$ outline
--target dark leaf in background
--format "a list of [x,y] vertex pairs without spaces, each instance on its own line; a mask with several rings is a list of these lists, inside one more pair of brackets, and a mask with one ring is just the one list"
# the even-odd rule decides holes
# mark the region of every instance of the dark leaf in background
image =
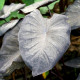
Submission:
[[80,57],[73,59],[66,62],[65,63],[66,66],[77,68],[80,68]]

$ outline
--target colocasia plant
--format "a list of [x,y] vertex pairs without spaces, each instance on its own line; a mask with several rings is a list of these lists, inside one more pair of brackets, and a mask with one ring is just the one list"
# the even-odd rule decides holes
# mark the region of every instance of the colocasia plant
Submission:
[[[3,20],[3,22],[4,24],[0,26],[0,36],[1,36],[6,32],[6,34],[4,35],[3,42],[2,46],[0,50],[0,73],[2,76],[6,75],[6,72],[11,70],[9,70],[13,64],[13,62],[17,62],[16,63],[20,62],[20,64],[15,64],[17,65],[10,73],[15,69],[20,68],[25,65],[21,63],[25,62],[26,66],[28,66],[32,71],[32,75],[35,76],[42,74],[42,73],[47,71],[53,68],[55,65],[60,59],[66,51],[68,48],[70,44],[70,34],[71,30],[75,29],[80,27],[80,22],[79,24],[80,16],[79,18],[80,8],[80,0],[76,0],[71,6],[70,5],[64,15],[60,14],[58,14],[54,13],[51,18],[44,18],[41,13],[37,8],[39,8],[44,5],[47,4],[47,5],[50,3],[56,1],[54,0],[43,0],[35,3],[31,5],[25,7],[25,4],[14,4],[14,3],[9,6],[4,6],[2,11],[1,12],[0,18],[4,18],[4,19],[10,15],[11,13],[12,12],[18,10],[23,11],[21,12],[26,13],[28,14],[24,17],[20,17],[24,19],[20,20],[18,19],[20,18],[19,15],[21,14],[17,14],[19,18],[6,23],[5,24]],[[7,7],[9,11],[8,12],[6,11]],[[11,29],[10,31],[7,30]],[[7,32],[5,31],[9,31]],[[21,9],[22,8],[24,9]]]
[[34,11],[25,17],[22,22],[20,26],[21,26],[20,30],[19,31],[18,41],[19,41],[20,50],[22,57],[26,64],[32,71],[33,76],[36,76],[53,68],[53,67],[56,63],[62,56],[68,48],[70,44],[70,35],[71,29],[67,22],[66,23],[67,18],[66,16],[59,14],[54,14],[50,19],[44,18],[42,16],[40,12],[38,11],[40,10],[34,10]]

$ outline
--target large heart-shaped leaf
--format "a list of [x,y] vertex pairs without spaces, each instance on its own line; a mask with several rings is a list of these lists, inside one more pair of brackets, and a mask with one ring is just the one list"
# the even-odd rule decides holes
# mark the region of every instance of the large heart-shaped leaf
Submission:
[[57,62],[62,56],[68,48],[70,43],[70,30],[71,30],[69,25],[66,23],[67,17],[63,15],[58,14],[54,14],[51,19],[43,18],[39,10],[34,10],[33,12],[26,16],[22,22],[21,27],[19,33],[19,44],[22,57],[26,64],[32,71],[33,76],[36,76],[53,68]]

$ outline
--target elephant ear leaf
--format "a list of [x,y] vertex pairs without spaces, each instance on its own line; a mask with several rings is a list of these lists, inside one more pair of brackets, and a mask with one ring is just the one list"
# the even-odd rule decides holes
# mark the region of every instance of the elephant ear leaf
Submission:
[[11,67],[9,66],[14,65],[11,63],[15,62],[19,62],[21,60],[20,55],[18,41],[18,33],[20,26],[19,28],[19,24],[17,24],[13,29],[6,33],[3,39],[3,43],[1,48],[0,51],[0,73],[6,73],[7,69],[9,71]]
[[36,76],[51,69],[52,69],[62,56],[68,48],[70,44],[70,31],[71,31],[70,27],[67,22],[66,24],[67,17],[63,15],[59,14],[54,14],[51,19],[45,18],[44,19],[40,12],[40,11],[36,9],[37,10],[35,10],[31,13],[26,16],[23,20],[20,26],[21,26],[20,31],[19,29],[19,34],[18,38],[19,42],[19,46],[21,54],[22,57],[27,66],[32,70],[32,75],[35,76]]
[[11,20],[10,22],[6,23],[1,26],[0,27],[0,36],[1,36],[10,29],[14,27],[18,22],[20,20],[17,19],[15,20]]
[[6,0],[0,0],[0,9],[1,11],[4,5],[5,1]]
[[3,8],[3,13],[5,13],[1,16],[0,17],[0,18],[4,18],[8,17],[11,13],[12,12],[16,11],[24,7],[26,5],[24,4],[19,3],[17,4],[12,3],[9,5],[5,5]]
[[65,15],[68,16],[69,20],[68,18],[68,22],[70,25],[72,30],[75,29],[79,28],[80,26],[80,0],[75,0],[75,2],[71,5],[69,6],[67,10]]

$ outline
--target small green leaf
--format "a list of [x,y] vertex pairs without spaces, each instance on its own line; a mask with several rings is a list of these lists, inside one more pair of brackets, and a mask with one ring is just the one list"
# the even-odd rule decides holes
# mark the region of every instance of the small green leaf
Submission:
[[[14,12],[12,12],[9,17],[8,16],[5,20],[8,22],[13,18],[18,18],[16,19],[24,18],[25,15],[23,14],[21,14],[16,11]],[[0,25],[4,25],[2,24],[7,23],[3,20],[1,20],[0,23]]]
[[0,0],[0,9],[1,11],[4,5],[5,1],[6,0]]
[[[22,0],[24,4],[25,3],[27,6],[37,2],[38,2],[43,0]],[[46,14],[48,12],[48,8],[46,6],[44,7],[40,7],[40,11],[42,14]],[[54,8],[55,4],[59,2],[61,0],[58,0],[54,2],[49,5],[48,6],[51,11],[53,8]]]
[[54,7],[55,5],[55,4],[59,2],[61,0],[58,0],[54,2],[49,5],[48,6],[51,11]]
[[42,75],[45,80],[48,75],[49,75],[49,71],[45,72],[42,74]]
[[[48,8],[46,6],[44,7],[40,7],[40,10],[42,14],[46,14],[48,12]],[[52,10],[54,8],[55,4],[59,2],[61,0],[58,0],[48,5],[49,9]],[[38,1],[40,0],[35,0]]]
[[12,12],[11,15],[12,18],[16,18],[21,19],[19,18],[24,18],[25,15],[23,14],[21,14],[16,11],[14,12]]
[[48,8],[46,7],[42,7],[41,6],[40,11],[42,14],[46,14],[48,12]]
[[28,6],[29,5],[33,4],[34,2],[34,0],[22,0],[22,2]]
[[34,2],[38,2],[43,0],[34,0]]

